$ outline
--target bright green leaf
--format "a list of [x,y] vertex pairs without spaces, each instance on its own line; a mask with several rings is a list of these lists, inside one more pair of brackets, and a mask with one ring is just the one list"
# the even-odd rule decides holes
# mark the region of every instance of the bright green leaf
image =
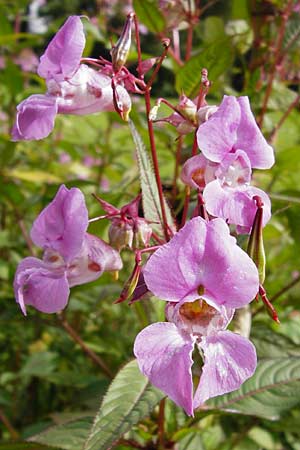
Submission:
[[257,416],[267,418],[273,420],[277,419],[280,415],[296,405],[300,404],[300,357],[284,357],[282,358],[271,358],[260,361],[253,377],[246,381],[241,388],[229,394],[209,400],[203,408],[204,410],[213,409],[220,409],[225,411]]
[[127,364],[117,375],[110,386],[104,398],[88,439],[84,446],[84,450],[106,450],[112,446],[122,435],[128,431],[143,418],[149,415],[153,408],[165,395],[150,384],[147,378],[142,375],[135,360]]
[[157,5],[157,2],[153,0],[133,0],[133,7],[138,18],[140,22],[144,24],[148,29],[154,33],[159,33],[165,29],[165,20]]
[[213,82],[230,67],[232,59],[232,52],[229,39],[225,39],[209,45],[200,52],[191,58],[176,74],[176,88],[179,93],[184,92],[187,96],[192,98],[196,96],[198,93],[201,81],[201,70],[205,67],[208,71],[208,79]]

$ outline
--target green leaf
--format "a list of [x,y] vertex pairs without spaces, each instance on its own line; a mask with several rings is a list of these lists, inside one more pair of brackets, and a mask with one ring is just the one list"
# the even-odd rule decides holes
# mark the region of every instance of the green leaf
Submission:
[[246,381],[240,389],[226,395],[217,397],[208,401],[202,408],[203,410],[218,409],[229,412],[258,416],[274,420],[280,417],[280,415],[296,405],[300,404],[300,357],[286,357],[282,358],[271,358],[260,361],[253,377]]
[[92,422],[92,418],[90,417],[82,418],[82,419],[51,427],[45,431],[42,432],[37,435],[30,438],[29,441],[36,442],[53,447],[65,450],[81,450],[88,435],[88,432],[91,426]]
[[84,450],[107,450],[125,433],[131,429],[133,425],[137,424],[140,420],[149,415],[153,408],[165,395],[150,384],[147,378],[142,375],[135,360],[127,364],[117,375],[111,384],[104,398],[99,411],[97,415],[89,437],[84,447]]
[[157,2],[153,0],[133,0],[133,7],[136,14],[140,22],[142,22],[148,29],[154,33],[162,32],[165,28],[165,20],[157,5]]
[[[145,218],[155,226],[155,224],[160,224],[160,232],[163,228],[163,223],[159,195],[154,172],[144,144],[133,122],[130,119],[129,125],[136,147],[138,165],[139,169],[142,194],[143,207]],[[164,198],[164,202],[168,226],[173,230],[175,227],[171,212]]]
[[184,92],[189,97],[195,97],[198,93],[201,80],[201,70],[205,67],[208,71],[208,78],[213,82],[231,65],[232,57],[232,52],[229,39],[224,39],[226,40],[217,41],[209,45],[202,51],[191,58],[176,74],[176,88],[178,93]]
[[6,443],[0,443],[0,450],[46,450],[50,447],[42,445],[26,442],[10,442]]

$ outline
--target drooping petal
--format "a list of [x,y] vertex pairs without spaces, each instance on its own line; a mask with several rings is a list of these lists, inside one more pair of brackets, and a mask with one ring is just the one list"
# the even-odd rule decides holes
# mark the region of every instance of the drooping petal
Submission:
[[29,97],[19,104],[17,108],[17,117],[12,132],[12,141],[27,140],[37,140],[42,139],[48,136],[54,127],[54,123],[57,112],[57,102],[55,98],[47,95],[41,95],[37,94]]
[[249,256],[236,244],[236,240],[230,234],[229,229],[223,219],[213,219],[207,225],[207,232],[204,252],[201,264],[201,280],[205,290],[203,297],[210,305],[218,309],[219,304],[229,308],[239,308],[247,304],[253,300],[259,289],[259,280],[257,268]]
[[66,307],[69,295],[69,288],[66,276],[64,270],[52,270],[42,261],[36,258],[28,257],[23,260],[19,265],[16,272],[14,282],[14,288],[16,300],[19,304],[24,315],[26,315],[26,305],[31,305],[41,312],[50,313],[58,312]]
[[91,234],[85,233],[84,242],[80,253],[69,265],[67,271],[67,275],[70,287],[96,280],[101,276],[104,271],[116,271],[121,269],[123,265],[119,253],[104,241]]
[[194,410],[201,405],[208,399],[220,395],[236,390],[242,385],[242,383],[252,376],[256,368],[257,360],[255,346],[246,338],[229,331],[222,331],[212,335],[202,338],[200,345],[204,352],[205,359],[199,384],[196,391],[194,399]]
[[53,201],[42,211],[33,224],[31,232],[31,238],[35,244],[45,249],[50,248],[57,251],[60,255],[64,257],[65,261],[70,261],[75,258],[80,251],[82,246],[88,224],[88,214],[83,194],[79,189],[75,188],[67,189],[63,184],[59,189]]
[[41,57],[38,69],[38,75],[46,79],[51,78],[61,81],[66,78],[70,78],[75,72],[78,69],[85,44],[85,37],[81,20],[79,16],[70,16],[64,24],[59,30],[49,44],[45,52]]
[[194,345],[194,340],[190,335],[179,333],[176,326],[171,323],[154,323],[144,329],[137,335],[134,346],[134,353],[137,359],[139,367],[142,373],[147,376],[152,384],[167,394],[176,404],[184,409],[188,415],[193,415],[193,403],[192,399],[193,393],[193,388],[191,368],[193,363],[192,358],[192,353]]
[[265,192],[255,187],[249,186],[243,186],[239,188],[222,188],[218,180],[216,180],[207,185],[203,194],[207,210],[212,216],[222,218],[231,224],[234,224],[238,226],[237,231],[241,226],[245,233],[250,232],[257,209],[256,204],[253,200],[253,196],[260,196],[264,203],[263,218],[263,225],[264,227],[271,217],[271,204],[269,198]]
[[214,162],[221,162],[225,155],[230,152],[237,138],[237,130],[239,126],[241,115],[239,103],[235,97],[231,96],[225,96],[217,111],[213,114],[210,117],[207,121],[200,125],[197,131],[197,138],[198,146],[201,150],[206,158]]
[[240,122],[237,133],[237,139],[234,145],[234,149],[241,149],[246,152],[251,162],[252,167],[260,169],[269,169],[274,163],[274,152],[272,147],[267,142],[261,132],[256,122],[250,107],[249,98],[244,96],[237,98],[237,100],[240,106],[241,114]]
[[173,302],[178,302],[184,299],[190,301],[199,298],[198,288],[202,281],[201,273],[202,269],[202,260],[205,249],[205,243],[207,231],[207,224],[202,218],[198,217],[188,222],[168,243],[160,247],[149,259],[144,268],[144,278],[149,290],[162,299]]

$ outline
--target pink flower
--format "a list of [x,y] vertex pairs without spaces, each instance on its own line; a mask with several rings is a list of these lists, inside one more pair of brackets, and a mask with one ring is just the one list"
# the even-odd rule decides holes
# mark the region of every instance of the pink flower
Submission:
[[60,311],[67,305],[69,294],[69,287],[95,280],[105,271],[113,271],[121,269],[122,262],[118,253],[102,240],[85,232],[88,226],[88,214],[83,195],[80,190],[76,188],[68,189],[62,184],[53,201],[40,213],[34,223],[31,232],[31,238],[36,245],[42,247],[44,251],[43,260],[32,257],[25,258],[19,265],[15,275],[14,286],[16,299],[26,316],[26,305],[32,305],[41,312],[51,313]]
[[[45,52],[42,56],[38,68],[38,74],[46,80],[48,90],[45,95],[33,95],[26,99],[18,105],[16,121],[12,131],[12,136],[14,141],[22,140],[41,139],[49,135],[54,126],[55,117],[57,113],[81,115],[104,111],[115,111],[114,97],[111,77],[100,71],[96,71],[85,65],[80,65],[82,54],[85,44],[85,39],[82,22],[78,16],[70,16],[49,44]],[[131,102],[128,92],[121,84],[117,84],[115,88],[119,104],[125,118],[131,106]]]
[[232,96],[225,96],[217,111],[205,122],[200,125],[197,132],[198,145],[205,157],[211,161],[220,163],[225,156],[229,153],[233,153],[237,150],[243,150],[247,155],[250,161],[252,168],[265,169],[270,168],[274,163],[274,153],[272,148],[266,141],[256,123],[251,110],[248,97],[242,97],[236,98]]
[[[137,359],[140,370],[157,387],[167,394],[176,404],[184,409],[188,415],[193,416],[193,411],[199,407],[208,399],[238,389],[245,380],[252,376],[256,368],[257,361],[255,348],[249,340],[225,329],[233,317],[234,310],[222,307],[221,312],[209,306],[204,300],[200,299],[190,303],[183,303],[180,307],[169,302],[166,307],[166,315],[169,322],[154,323],[144,329],[137,335],[134,346],[134,353]],[[193,388],[192,369],[193,361],[192,356],[195,346],[199,350],[204,360],[199,383],[193,395]]]
[[[153,324],[140,332],[135,341],[134,352],[141,370],[155,386],[161,389],[190,415],[199,406],[209,398],[237,389],[254,372],[256,365],[256,356],[254,347],[247,339],[225,330],[232,317],[234,310],[247,304],[255,297],[259,288],[258,272],[256,266],[246,253],[238,247],[234,238],[230,236],[228,228],[223,220],[217,219],[207,222],[198,217],[188,222],[169,242],[158,249],[150,258],[143,271],[145,282],[149,290],[156,296],[169,302],[166,311],[169,322]],[[195,344],[204,351],[204,364],[199,385],[193,399],[193,389],[191,369],[192,365],[192,354]]]

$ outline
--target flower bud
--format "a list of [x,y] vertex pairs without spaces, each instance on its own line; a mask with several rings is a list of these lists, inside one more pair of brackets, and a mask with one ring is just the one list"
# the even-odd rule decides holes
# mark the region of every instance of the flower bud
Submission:
[[176,109],[180,112],[182,116],[191,122],[196,126],[198,125],[197,111],[197,107],[195,103],[183,94],[180,96],[180,100],[178,105]]
[[111,49],[112,64],[114,72],[117,73],[126,63],[131,44],[131,28],[133,20],[134,14],[130,13],[127,17],[127,19],[121,35],[115,46]]
[[264,247],[262,230],[263,228],[263,202],[259,196],[255,196],[253,199],[257,204],[257,209],[248,243],[247,252],[251,258],[254,262],[258,270],[260,284],[263,284],[265,277],[265,264],[266,264]]
[[126,247],[132,248],[132,246],[134,235],[133,229],[131,224],[124,221],[124,220],[118,218],[113,220],[111,225],[109,229],[109,239],[110,245],[117,249],[119,252],[122,248]]
[[134,248],[146,247],[150,244],[149,243],[152,233],[152,229],[148,223],[142,218],[136,218],[135,221],[134,242],[133,244]]

